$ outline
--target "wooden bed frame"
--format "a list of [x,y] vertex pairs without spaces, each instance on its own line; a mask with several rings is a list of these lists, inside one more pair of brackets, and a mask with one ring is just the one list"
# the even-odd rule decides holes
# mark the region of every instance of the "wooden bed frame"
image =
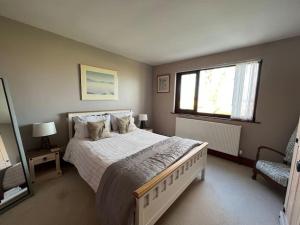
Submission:
[[[207,155],[207,147],[208,143],[204,143],[194,148],[182,158],[176,162],[146,183],[133,192],[136,203],[135,216],[135,225],[153,225],[163,214],[190,184],[192,181],[200,175],[200,179],[204,181]],[[77,116],[100,115],[114,113],[131,112],[131,110],[113,110],[109,111],[81,112],[68,113],[68,118],[69,138],[73,138],[74,126],[73,118]]]

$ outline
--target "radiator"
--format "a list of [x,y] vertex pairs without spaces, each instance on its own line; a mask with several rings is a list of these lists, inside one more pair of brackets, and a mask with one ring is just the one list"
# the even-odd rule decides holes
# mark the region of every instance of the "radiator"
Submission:
[[240,140],[241,126],[234,125],[221,123],[212,122],[200,120],[177,117],[176,120],[176,136],[197,140],[204,141],[209,143],[208,148],[221,152],[232,155],[237,156],[239,155],[239,144]]

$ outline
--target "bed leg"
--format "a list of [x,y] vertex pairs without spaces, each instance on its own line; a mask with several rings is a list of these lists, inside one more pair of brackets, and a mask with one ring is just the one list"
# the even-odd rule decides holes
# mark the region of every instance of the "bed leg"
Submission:
[[201,180],[204,181],[205,179],[205,168],[203,168],[201,172]]

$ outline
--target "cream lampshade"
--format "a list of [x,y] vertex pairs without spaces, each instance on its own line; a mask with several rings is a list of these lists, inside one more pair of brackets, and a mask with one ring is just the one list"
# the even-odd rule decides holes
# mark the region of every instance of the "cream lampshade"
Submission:
[[146,122],[148,119],[148,118],[147,114],[139,114],[139,120],[141,123],[140,122],[140,127],[141,129],[145,129],[146,127]]
[[142,121],[147,121],[148,119],[148,118],[147,114],[139,114],[139,120]]
[[32,136],[35,137],[42,137],[41,142],[41,148],[44,149],[49,149],[51,148],[50,139],[49,141],[49,136],[57,133],[56,129],[55,124],[54,122],[49,122],[47,123],[34,123],[33,126],[33,132]]

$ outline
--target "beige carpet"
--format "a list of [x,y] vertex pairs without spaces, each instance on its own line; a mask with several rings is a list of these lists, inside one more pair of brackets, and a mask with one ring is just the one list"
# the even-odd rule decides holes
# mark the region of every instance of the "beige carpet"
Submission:
[[[251,180],[251,169],[231,162],[210,156],[208,160],[208,166],[206,178],[204,182],[195,181],[173,205],[158,222],[157,225],[273,225],[278,224],[278,217],[283,201],[283,194],[278,191],[272,189],[261,179],[258,181]],[[6,212],[0,216],[0,225],[96,225],[94,202],[94,193],[84,181],[79,176],[73,167],[68,167],[64,169],[64,175],[59,178],[49,180],[34,184],[35,195]]]

